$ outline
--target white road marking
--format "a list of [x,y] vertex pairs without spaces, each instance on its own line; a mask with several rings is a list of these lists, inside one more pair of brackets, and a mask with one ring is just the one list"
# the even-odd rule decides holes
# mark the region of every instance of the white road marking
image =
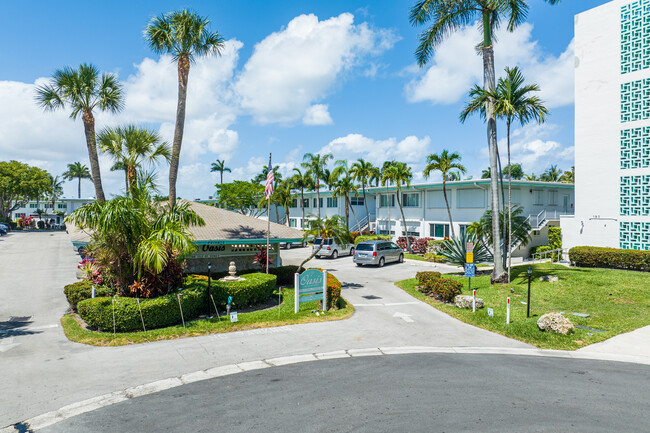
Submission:
[[13,343],[14,339],[13,337],[10,337],[6,339],[1,341],[0,342],[0,352],[7,352],[7,351],[20,345],[22,343]]
[[411,319],[411,315],[403,313],[397,312],[393,315],[393,317],[397,317],[402,319],[403,320],[408,323],[413,323],[414,321],[415,320]]
[[354,307],[384,307],[393,306],[412,305],[416,305],[420,303],[418,302],[400,302],[396,303],[365,303],[353,304]]

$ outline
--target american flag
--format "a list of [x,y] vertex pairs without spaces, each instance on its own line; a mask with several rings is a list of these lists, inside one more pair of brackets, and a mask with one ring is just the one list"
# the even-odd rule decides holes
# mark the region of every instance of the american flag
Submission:
[[270,198],[273,193],[274,174],[271,162],[271,154],[269,160],[268,171],[266,180],[265,193],[265,197],[268,201]]

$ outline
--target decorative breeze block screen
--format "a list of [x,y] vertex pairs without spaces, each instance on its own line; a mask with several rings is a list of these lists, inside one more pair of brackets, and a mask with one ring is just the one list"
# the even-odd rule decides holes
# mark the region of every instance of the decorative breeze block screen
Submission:
[[639,0],[621,7],[621,73],[624,74],[650,68],[650,21],[648,18],[650,14],[650,0]]
[[650,216],[650,174],[643,176],[622,176],[620,180],[620,216]]
[[650,250],[650,223],[646,222],[620,222],[619,238],[620,248],[627,249],[646,250]]
[[621,123],[650,119],[650,78],[629,82],[621,84]]
[[626,169],[646,168],[650,167],[650,127],[626,129],[621,131],[621,150],[620,169]]

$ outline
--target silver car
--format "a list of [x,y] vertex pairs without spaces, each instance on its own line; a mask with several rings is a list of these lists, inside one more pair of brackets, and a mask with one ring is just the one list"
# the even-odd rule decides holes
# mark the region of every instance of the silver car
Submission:
[[387,241],[376,241],[368,241],[357,243],[355,251],[353,261],[359,266],[367,264],[382,266],[386,263],[393,262],[397,262],[402,263],[404,259],[404,252],[395,243]]
[[352,244],[346,244],[340,245],[336,243],[332,238],[324,240],[320,238],[315,238],[313,244],[312,251],[316,251],[320,246],[322,242],[323,244],[322,248],[318,251],[317,258],[328,257],[335,259],[342,255],[348,255],[353,256],[355,249]]

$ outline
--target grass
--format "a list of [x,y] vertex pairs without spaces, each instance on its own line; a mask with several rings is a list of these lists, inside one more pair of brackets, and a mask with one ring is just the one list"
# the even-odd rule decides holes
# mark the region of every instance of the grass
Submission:
[[423,261],[427,261],[423,256],[415,254],[405,253],[404,256],[404,258],[414,260]]
[[118,333],[113,337],[113,333],[93,331],[83,328],[78,321],[78,316],[69,314],[62,317],[61,322],[66,336],[69,340],[80,343],[97,346],[117,346],[206,335],[211,334],[280,326],[303,323],[319,322],[346,319],[354,313],[354,307],[341,298],[339,304],[340,308],[335,311],[320,312],[318,316],[310,311],[317,309],[318,305],[317,301],[301,304],[299,313],[294,314],[294,289],[282,288],[282,295],[283,302],[280,308],[280,318],[277,307],[270,309],[238,314],[238,322],[231,323],[229,317],[222,316],[220,322],[217,318],[209,319],[200,319],[186,322],[186,327],[179,325],[169,327],[137,332]]
[[[531,292],[531,318],[526,318],[526,306],[520,302],[527,302],[527,266],[512,268],[512,283],[507,285],[491,285],[489,274],[472,278],[472,289],[477,289],[477,296],[484,299],[485,307],[475,312],[439,302],[422,294],[415,289],[417,282],[416,278],[399,281],[396,285],[415,297],[466,323],[546,349],[574,350],[650,324],[650,292],[648,288],[649,274],[632,271],[586,268],[569,268],[559,265],[547,263],[533,265]],[[575,334],[563,335],[539,331],[536,324],[539,317],[547,312],[561,312],[575,324],[579,324],[608,332],[599,333],[576,328]],[[468,279],[460,276],[449,276],[463,283],[463,293],[472,295],[468,288]],[[506,324],[506,297],[511,297],[511,324]],[[544,275],[554,275],[560,277],[558,282],[540,282],[539,277]],[[572,313],[589,313],[589,318],[573,317]],[[488,317],[487,307],[494,308],[494,317]]]

